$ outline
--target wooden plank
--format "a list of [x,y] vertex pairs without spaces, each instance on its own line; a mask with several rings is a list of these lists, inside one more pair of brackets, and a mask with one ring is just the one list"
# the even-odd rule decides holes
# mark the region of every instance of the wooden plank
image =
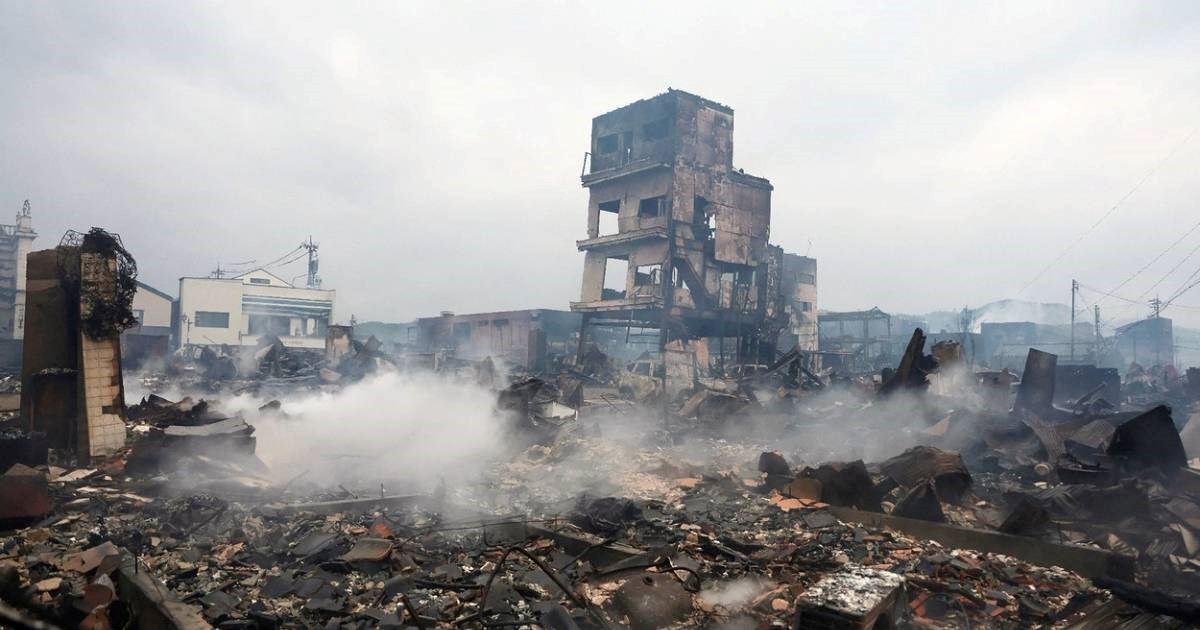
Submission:
[[310,512],[316,514],[351,513],[364,513],[379,508],[386,508],[393,509],[411,506],[430,499],[429,495],[397,495],[399,496],[374,497],[338,500],[333,501],[292,504],[272,504],[265,507],[281,514],[301,512]]
[[888,528],[917,538],[933,540],[947,547],[1005,554],[1039,566],[1059,566],[1089,578],[1109,576],[1124,579],[1132,578],[1136,564],[1133,558],[1104,550],[1072,545],[1049,543],[1033,538],[1017,536],[992,531],[972,529],[932,522],[858,510],[851,508],[834,506],[827,509],[843,521],[860,523],[870,528]]

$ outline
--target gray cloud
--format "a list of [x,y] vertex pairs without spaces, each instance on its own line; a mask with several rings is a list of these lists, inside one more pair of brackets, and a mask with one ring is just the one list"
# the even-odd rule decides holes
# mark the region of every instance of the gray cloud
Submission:
[[[736,164],[775,183],[773,240],[820,258],[822,306],[920,311],[1010,297],[1200,123],[1200,5],[1182,2],[992,5],[935,2],[917,9],[886,4],[438,3],[140,3],[8,3],[0,7],[0,214],[31,198],[41,245],[51,245],[65,229],[102,225],[120,232],[141,263],[145,280],[174,293],[178,276],[205,274],[219,262],[274,258],[311,234],[320,242],[325,284],[339,290],[340,316],[400,320],[441,311],[565,306],[577,296],[582,258],[572,244],[584,234],[585,195],[577,178],[592,116],[673,86],[709,96],[737,109]],[[1110,218],[1021,297],[1065,301],[1070,279],[1112,288],[1197,221],[1199,138],[1186,145]],[[1200,241],[1198,233],[1121,291],[1136,297]],[[1198,258],[1159,287],[1164,292],[1200,265]],[[1179,308],[1172,316],[1200,324],[1200,311]],[[1103,307],[1115,315],[1125,304],[1109,299]]]

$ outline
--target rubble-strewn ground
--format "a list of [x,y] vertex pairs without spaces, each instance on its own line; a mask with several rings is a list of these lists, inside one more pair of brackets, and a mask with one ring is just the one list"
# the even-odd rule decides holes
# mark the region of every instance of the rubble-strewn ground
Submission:
[[[1154,460],[1166,446],[1123,452],[1113,447],[1133,413],[1058,420],[989,411],[976,398],[917,394],[878,399],[857,386],[817,393],[783,392],[725,412],[681,414],[679,406],[587,397],[578,414],[563,415],[550,390],[527,381],[500,398],[504,437],[470,475],[433,470],[424,483],[382,477],[397,467],[358,461],[350,479],[317,478],[311,471],[330,454],[310,443],[312,468],[270,469],[254,456],[255,423],[288,422],[290,406],[228,389],[205,402],[151,397],[128,411],[131,450],[95,467],[43,466],[31,471],[33,497],[42,479],[51,504],[46,516],[7,521],[0,549],[0,626],[116,628],[160,614],[174,627],[621,627],[792,628],[803,611],[841,601],[846,615],[872,614],[871,606],[902,589],[900,623],[928,627],[1112,627],[1118,625],[1184,626],[1199,590],[1200,484],[1195,470]],[[1032,560],[1063,547],[1092,549],[1075,571]],[[987,532],[990,551],[937,541],[956,525],[971,529],[961,540]],[[1111,593],[1132,601],[1149,592],[1164,599],[1138,608]],[[396,418],[397,432],[421,418]],[[917,536],[901,522],[927,523]]]

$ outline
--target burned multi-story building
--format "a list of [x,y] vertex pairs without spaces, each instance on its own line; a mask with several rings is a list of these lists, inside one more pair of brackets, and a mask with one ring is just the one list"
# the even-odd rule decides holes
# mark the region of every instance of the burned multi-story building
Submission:
[[804,352],[816,352],[819,348],[818,312],[817,301],[817,261],[811,257],[785,253],[783,257],[783,268],[782,287],[785,299],[784,308],[788,316],[788,324],[780,338],[781,346],[797,346]]
[[587,238],[576,243],[585,256],[581,296],[570,308],[583,314],[583,331],[591,324],[659,328],[662,346],[673,339],[736,338],[739,356],[770,356],[776,338],[787,326],[783,286],[783,249],[769,245],[772,183],[733,167],[733,109],[687,92],[670,89],[666,93],[619,108],[593,119],[590,153],[580,180],[589,193]]

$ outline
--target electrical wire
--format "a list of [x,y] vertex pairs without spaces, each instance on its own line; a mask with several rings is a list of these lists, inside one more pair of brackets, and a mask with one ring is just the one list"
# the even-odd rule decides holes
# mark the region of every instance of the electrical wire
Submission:
[[1200,244],[1197,244],[1188,254],[1169,270],[1157,281],[1141,294],[1140,293],[1139,298],[1143,298],[1164,281],[1188,260],[1198,251],[1200,251]]
[[293,249],[273,260],[262,265],[263,268],[267,268],[282,260],[291,256],[297,252],[302,250],[304,246],[300,245]]
[[[1143,302],[1118,295],[1114,293],[1105,291],[1080,283],[1078,286],[1098,294],[1104,297],[1110,297],[1133,304],[1143,305]],[[1099,304],[1099,299],[1095,304]]]
[[1186,232],[1157,255],[1151,260],[1110,291],[1114,293],[1133,280],[1168,253],[1172,249],[1184,240],[1198,229],[1200,229],[1200,220]]
[[265,269],[276,268],[285,266],[295,262],[303,258],[307,255],[307,251],[302,251],[289,259],[272,265],[268,265],[263,267]]
[[1148,179],[1152,176],[1184,146],[1193,137],[1200,126],[1196,126],[1164,157],[1160,160],[1150,169],[1119,199],[1097,220],[1065,248],[1048,264],[1042,269],[1018,291],[1018,295],[1022,294],[1048,271],[1057,265],[1073,249],[1096,229],[1102,223],[1112,215],[1128,199],[1139,190]]

